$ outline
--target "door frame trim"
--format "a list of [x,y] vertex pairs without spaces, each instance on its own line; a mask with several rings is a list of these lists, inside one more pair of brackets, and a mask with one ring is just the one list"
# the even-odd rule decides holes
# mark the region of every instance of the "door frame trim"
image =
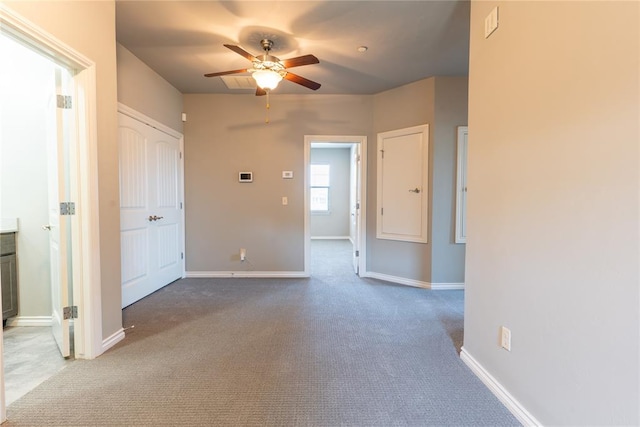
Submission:
[[359,241],[358,245],[360,253],[359,252],[358,266],[359,274],[362,275],[367,271],[366,266],[366,209],[367,203],[366,199],[367,195],[367,136],[357,135],[305,135],[304,138],[304,271],[305,277],[310,277],[310,246],[311,242],[310,223],[310,217],[311,215],[309,206],[310,192],[309,186],[310,160],[311,143],[324,143],[347,144],[352,145],[357,143],[360,147],[360,159],[361,163],[359,180],[361,197],[360,204],[360,218]]
[[[74,280],[73,293],[74,305],[78,306],[81,316],[74,324],[75,358],[93,359],[103,352],[102,337],[102,319],[100,250],[99,215],[98,180],[97,102],[96,87],[96,64],[91,60],[4,5],[0,3],[0,27],[2,32],[19,40],[34,48],[40,54],[77,71],[73,78],[75,94],[77,100],[75,137],[72,146],[75,151],[77,161],[69,167],[76,169],[71,173],[79,178],[72,184],[78,197],[77,202],[82,208],[77,211],[72,253],[74,269],[72,274]],[[0,422],[4,422],[6,418],[5,386],[4,379],[4,362],[2,352],[2,337],[0,334]]]

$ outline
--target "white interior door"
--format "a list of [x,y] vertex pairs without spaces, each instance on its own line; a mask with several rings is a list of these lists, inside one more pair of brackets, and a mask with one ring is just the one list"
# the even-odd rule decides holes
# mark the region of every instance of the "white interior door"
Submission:
[[182,242],[183,238],[182,205],[182,164],[179,139],[143,123],[120,112],[119,117],[121,236],[122,278],[122,307],[126,307],[166,285],[182,277],[184,269]]
[[69,357],[71,353],[70,332],[70,320],[65,318],[64,311],[65,307],[70,307],[70,272],[69,268],[70,256],[70,223],[68,215],[61,215],[61,201],[68,201],[69,185],[67,169],[68,148],[70,143],[73,115],[72,104],[65,102],[64,96],[72,93],[72,79],[67,70],[56,66],[55,75],[56,91],[57,97],[55,101],[55,113],[50,113],[48,133],[48,177],[49,187],[48,196],[49,224],[45,226],[49,234],[50,274],[52,305],[52,333],[63,357]]
[[361,172],[361,159],[360,152],[361,148],[359,144],[353,144],[351,151],[352,158],[351,163],[351,217],[350,232],[353,245],[353,250],[352,261],[355,274],[359,274],[360,235],[360,231],[361,211],[360,207],[361,203],[361,186],[359,181]]
[[386,132],[378,134],[378,188],[377,237],[381,239],[399,240],[426,243],[428,234],[428,125],[421,126]]

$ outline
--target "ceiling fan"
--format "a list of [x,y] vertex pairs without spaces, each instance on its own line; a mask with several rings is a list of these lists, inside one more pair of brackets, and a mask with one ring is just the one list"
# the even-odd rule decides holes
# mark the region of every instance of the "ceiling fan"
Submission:
[[276,88],[278,84],[283,78],[313,90],[320,88],[321,84],[292,73],[287,70],[290,68],[319,63],[318,58],[313,55],[308,55],[282,60],[269,54],[274,44],[270,39],[264,39],[260,42],[264,51],[264,55],[254,56],[240,47],[235,45],[224,44],[224,46],[233,51],[246,58],[252,62],[252,68],[242,69],[213,73],[204,74],[205,77],[212,77],[240,73],[250,72],[257,83],[256,96],[266,95],[268,91]]

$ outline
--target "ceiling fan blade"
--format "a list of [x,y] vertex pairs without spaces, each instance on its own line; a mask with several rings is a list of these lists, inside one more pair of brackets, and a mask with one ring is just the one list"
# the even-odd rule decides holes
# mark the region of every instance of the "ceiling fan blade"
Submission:
[[210,77],[221,76],[226,75],[239,73],[243,73],[249,71],[246,69],[238,69],[240,70],[223,71],[225,72],[210,73],[203,75],[206,77]]
[[289,72],[288,71],[284,77],[284,78],[288,80],[306,87],[313,90],[316,90],[322,86],[318,83],[305,78],[295,74]]
[[313,55],[305,55],[303,56],[281,60],[280,62],[285,68],[289,68],[306,65],[315,64],[319,63],[318,58]]
[[263,89],[258,86],[256,89],[256,96],[263,96],[267,94],[267,92]]
[[224,46],[233,51],[244,57],[250,61],[252,62],[257,61],[257,58],[251,54],[240,47],[235,45],[224,44]]

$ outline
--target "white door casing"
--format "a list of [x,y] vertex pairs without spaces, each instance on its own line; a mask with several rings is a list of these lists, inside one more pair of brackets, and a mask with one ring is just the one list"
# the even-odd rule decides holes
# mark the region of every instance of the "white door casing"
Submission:
[[119,113],[120,184],[122,280],[122,308],[129,305],[184,276],[183,186],[182,179],[181,136],[160,130],[130,116],[132,110],[127,110],[128,114]]
[[[359,146],[360,155],[360,166],[357,172],[357,192],[359,199],[359,204],[357,230],[352,234],[356,236],[353,243],[354,272],[355,270],[357,275],[366,272],[366,230],[363,229],[366,225],[366,178],[367,170],[366,166],[367,140],[367,136],[344,136],[322,135],[305,135],[304,140],[304,163],[305,167],[304,182],[304,234],[305,238],[304,253],[304,276],[310,277],[310,244],[311,240],[310,229],[310,215],[309,202],[310,192],[309,181],[310,159],[311,143],[318,143],[346,144]],[[350,236],[352,236],[351,229]]]
[[377,238],[412,242],[427,243],[428,237],[428,124],[381,133],[378,134],[377,205]]

